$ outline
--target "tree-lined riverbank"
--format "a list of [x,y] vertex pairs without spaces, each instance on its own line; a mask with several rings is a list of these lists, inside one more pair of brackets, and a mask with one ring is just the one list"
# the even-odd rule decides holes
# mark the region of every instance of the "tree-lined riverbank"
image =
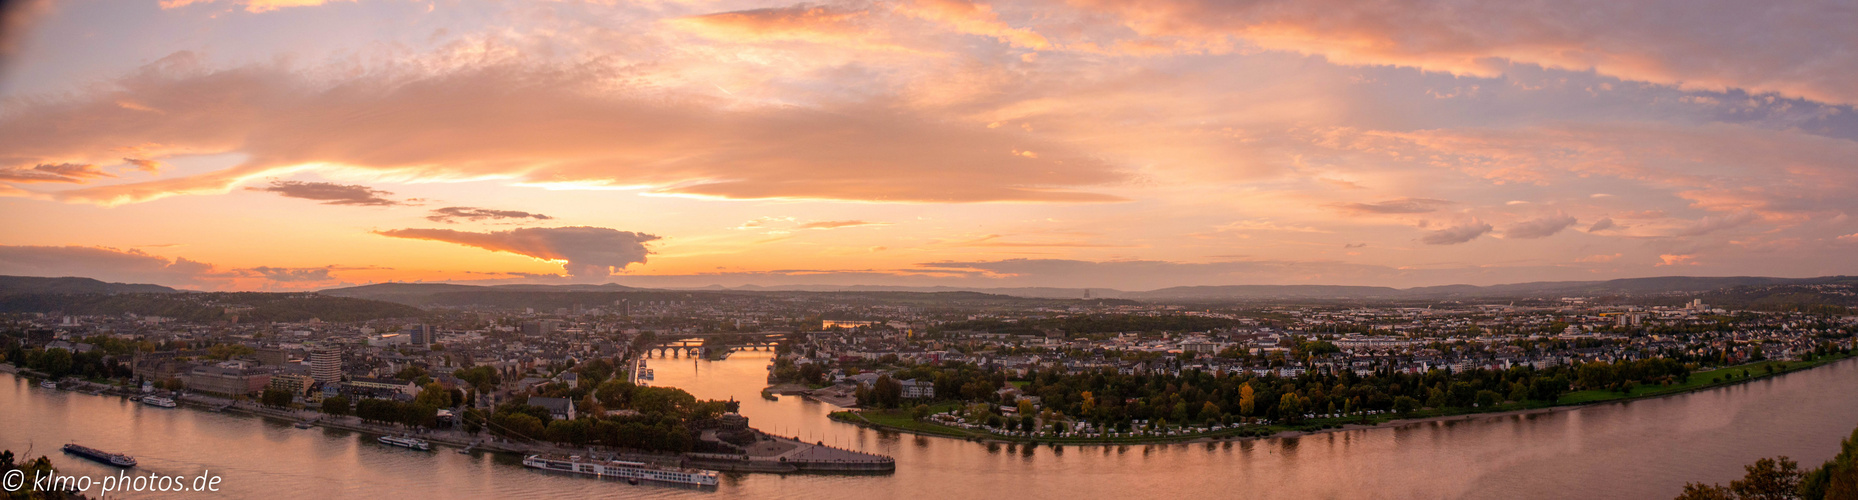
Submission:
[[1477,416],[1494,416],[1545,413],[1601,404],[1668,396],[1733,385],[1818,367],[1855,357],[1851,351],[1836,351],[1805,360],[1769,360],[1690,373],[1664,384],[1622,385],[1615,390],[1593,389],[1559,393],[1553,401],[1505,401],[1497,404],[1468,407],[1424,407],[1405,412],[1362,412],[1348,415],[1311,417],[1294,423],[1272,422],[1247,423],[1219,428],[1203,427],[1185,432],[1133,432],[1082,436],[1053,433],[1002,432],[997,428],[981,425],[957,426],[923,417],[961,411],[962,403],[946,401],[921,407],[876,410],[868,409],[838,411],[829,414],[834,420],[886,431],[1002,443],[1097,444],[1119,445],[1192,442],[1296,436],[1334,430],[1348,430]]

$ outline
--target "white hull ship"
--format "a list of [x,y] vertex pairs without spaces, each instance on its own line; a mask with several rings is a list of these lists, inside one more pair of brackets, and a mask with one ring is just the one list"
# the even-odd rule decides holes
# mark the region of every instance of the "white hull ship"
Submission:
[[164,408],[175,408],[178,406],[176,402],[169,398],[156,396],[149,396],[142,398],[141,402],[146,405],[154,406]]
[[697,486],[718,486],[719,473],[715,471],[664,467],[639,462],[586,459],[576,456],[529,455],[522,461],[525,466],[539,469],[589,475],[605,478],[625,479],[631,482],[648,481]]
[[423,451],[431,451],[430,444],[424,440],[410,437],[382,436],[377,440],[386,445],[401,447]]

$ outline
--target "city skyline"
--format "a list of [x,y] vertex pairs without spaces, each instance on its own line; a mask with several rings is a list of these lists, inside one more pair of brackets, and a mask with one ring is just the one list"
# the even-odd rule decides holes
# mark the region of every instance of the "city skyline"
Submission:
[[863,285],[1152,289],[1186,285],[1293,284],[1412,286],[1590,280],[1671,275],[1808,277],[1857,273],[1857,98],[1851,9],[1830,1],[1692,8],[1680,2],[1563,5],[1398,3],[996,2],[682,3],[153,0],[8,3],[0,63],[0,275],[77,276],[205,290],[311,290],[374,282],[615,283],[632,286]]

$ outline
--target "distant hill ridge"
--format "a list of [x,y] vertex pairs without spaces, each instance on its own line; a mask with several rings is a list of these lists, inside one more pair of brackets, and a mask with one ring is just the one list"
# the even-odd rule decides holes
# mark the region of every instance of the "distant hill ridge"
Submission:
[[[211,321],[228,320],[235,316],[248,321],[300,321],[315,318],[327,321],[357,321],[388,318],[416,318],[428,314],[421,309],[394,302],[361,298],[329,296],[314,293],[202,292],[179,290],[159,285],[110,283],[88,278],[66,277],[57,278],[0,276],[0,313],[59,313],[71,315],[114,315],[131,314],[177,318],[188,321]],[[249,306],[235,313],[226,306]]]
[[87,293],[104,294],[133,293],[180,293],[181,290],[159,285],[112,283],[84,277],[42,277],[0,276],[0,294],[32,293],[49,294],[83,294]]
[[597,285],[467,285],[443,283],[389,283],[323,290],[322,294],[409,303],[443,293],[548,292],[756,292],[939,293],[966,292],[1017,297],[1078,299],[1088,294],[1090,298],[1149,300],[1253,300],[1288,299],[1347,300],[1404,300],[1533,297],[1588,295],[1636,295],[1704,292],[1744,286],[1835,284],[1858,284],[1858,277],[1832,276],[1809,278],[1671,276],[1591,281],[1535,282],[1483,286],[1469,285],[1448,285],[1405,288],[1335,285],[1244,285],[1171,287],[1146,291],[1127,291],[1108,288],[1017,287],[994,288],[937,286],[927,287],[867,285],[802,285],[677,288],[635,288],[615,284]]
[[[1258,300],[1281,299],[1350,300],[1408,300],[1592,295],[1635,295],[1706,292],[1748,286],[1839,284],[1858,285],[1858,277],[1832,276],[1809,278],[1671,276],[1591,281],[1535,282],[1483,286],[1448,285],[1405,288],[1334,285],[1259,285],[1183,286],[1144,291],[1128,291],[1106,288],[1020,287],[923,287],[867,285],[804,285],[680,288],[644,288],[613,284],[560,284],[473,285],[449,283],[384,283],[322,290],[316,293],[327,296],[360,298],[411,304],[424,303],[437,294],[470,295],[513,293],[547,293],[604,292],[608,293],[735,292],[973,293],[1015,297],[1058,299],[1083,298],[1088,290],[1090,298],[1149,300]],[[0,294],[79,294],[182,293],[186,291],[158,285],[113,283],[80,277],[38,277],[0,276]]]

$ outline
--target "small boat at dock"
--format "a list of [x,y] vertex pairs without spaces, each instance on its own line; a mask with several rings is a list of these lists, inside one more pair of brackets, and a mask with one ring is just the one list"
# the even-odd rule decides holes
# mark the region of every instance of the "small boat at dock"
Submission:
[[173,400],[169,398],[157,396],[148,396],[143,398],[141,402],[146,405],[164,408],[177,408],[178,404]]

